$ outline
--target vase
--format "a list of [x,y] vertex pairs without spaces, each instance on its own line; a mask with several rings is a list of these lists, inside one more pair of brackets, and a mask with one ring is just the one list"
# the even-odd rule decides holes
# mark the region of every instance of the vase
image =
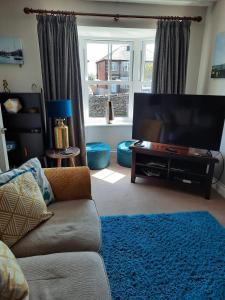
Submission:
[[107,124],[112,124],[112,122],[114,119],[114,112],[113,105],[111,100],[108,100],[106,106],[106,120]]
[[57,119],[57,124],[54,128],[55,147],[57,149],[67,149],[69,146],[68,127],[68,126],[65,125],[63,121],[63,119]]

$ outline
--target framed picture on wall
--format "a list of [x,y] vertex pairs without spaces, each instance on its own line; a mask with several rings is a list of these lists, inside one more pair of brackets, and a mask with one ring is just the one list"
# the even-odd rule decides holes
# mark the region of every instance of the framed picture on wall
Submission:
[[20,65],[24,63],[23,53],[22,48],[22,43],[21,39],[17,38],[5,37],[0,37],[0,64],[18,64]]
[[212,69],[211,74],[211,78],[225,78],[225,32],[221,33],[219,33],[216,38],[215,48],[214,51]]

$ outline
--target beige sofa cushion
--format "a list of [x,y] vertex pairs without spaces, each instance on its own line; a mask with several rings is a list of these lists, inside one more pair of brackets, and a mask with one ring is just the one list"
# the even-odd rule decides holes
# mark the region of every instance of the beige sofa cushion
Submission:
[[49,205],[49,210],[54,213],[53,217],[33,230],[11,248],[16,257],[24,257],[45,254],[80,251],[98,251],[100,247],[100,223],[95,204],[93,200],[72,200],[68,201],[60,201]]
[[101,300],[111,300],[110,290],[107,277],[102,259],[97,253],[89,252],[77,252],[73,253],[62,253],[17,259],[27,279],[30,291],[29,298],[31,300]]

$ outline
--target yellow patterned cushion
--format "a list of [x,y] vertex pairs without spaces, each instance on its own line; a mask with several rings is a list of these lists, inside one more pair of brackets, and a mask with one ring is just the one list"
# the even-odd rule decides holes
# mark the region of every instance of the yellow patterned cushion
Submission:
[[25,298],[28,294],[28,285],[26,280],[20,267],[17,262],[15,257],[12,253],[10,249],[2,242],[0,240],[0,295],[0,299],[3,300],[21,300]]
[[48,211],[41,192],[38,185],[35,180],[33,176],[29,171],[17,177],[8,183],[0,187],[0,239],[4,242],[10,247],[23,237],[28,232],[33,229],[40,223],[45,220],[49,219],[52,215],[52,213]]

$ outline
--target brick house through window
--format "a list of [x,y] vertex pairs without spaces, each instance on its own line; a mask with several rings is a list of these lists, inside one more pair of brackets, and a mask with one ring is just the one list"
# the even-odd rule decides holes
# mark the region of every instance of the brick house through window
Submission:
[[133,92],[151,92],[151,81],[153,61],[154,40],[131,39],[130,41],[126,41],[117,39],[109,40],[104,40],[92,39],[90,40],[82,40],[83,49],[80,53],[85,55],[81,55],[85,63],[83,67],[84,75],[83,89],[84,97],[85,119],[89,122],[103,122],[106,112],[107,101],[112,101],[115,117],[120,121],[128,122],[132,118]]
[[[102,81],[109,80],[127,80],[129,79],[129,75],[130,53],[130,46],[126,45],[122,45],[117,48],[118,49],[113,50],[110,54],[105,56],[96,62],[97,68],[97,79]],[[120,92],[118,89],[117,91],[113,91],[119,93]],[[111,77],[110,79],[109,77],[109,73]],[[119,90],[119,88],[121,87],[117,86]],[[109,72],[109,68],[110,68],[110,72]]]

